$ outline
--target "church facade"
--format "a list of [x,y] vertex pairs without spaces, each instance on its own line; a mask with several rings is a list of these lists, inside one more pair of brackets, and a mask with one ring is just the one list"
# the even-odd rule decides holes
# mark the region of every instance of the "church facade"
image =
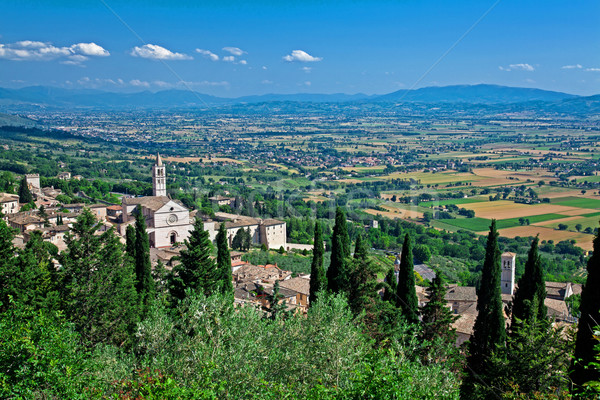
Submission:
[[157,155],[156,162],[152,169],[153,179],[153,196],[132,198],[122,197],[122,218],[121,233],[124,234],[126,226],[135,222],[135,216],[134,212],[139,204],[146,222],[151,247],[160,248],[166,248],[182,242],[189,237],[190,233],[193,229],[193,222],[190,217],[190,211],[182,203],[167,196],[166,187],[166,169],[159,154]]

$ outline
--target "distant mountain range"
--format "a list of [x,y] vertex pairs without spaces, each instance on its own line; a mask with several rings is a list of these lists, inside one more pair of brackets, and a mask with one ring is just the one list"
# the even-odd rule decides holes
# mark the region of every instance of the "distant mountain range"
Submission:
[[482,84],[478,85],[461,85],[438,87],[427,87],[414,90],[400,90],[385,95],[345,94],[270,94],[232,98],[223,98],[185,90],[168,90],[156,92],[145,91],[134,93],[119,93],[88,89],[69,89],[41,86],[35,86],[18,89],[0,88],[0,108],[9,109],[36,107],[50,109],[77,108],[126,109],[200,107],[222,105],[279,102],[348,103],[408,103],[441,104],[503,105],[523,103],[555,104],[559,113],[563,104],[570,109],[582,106],[587,109],[598,110],[600,103],[600,95],[585,97],[565,93],[529,88],[522,88]]

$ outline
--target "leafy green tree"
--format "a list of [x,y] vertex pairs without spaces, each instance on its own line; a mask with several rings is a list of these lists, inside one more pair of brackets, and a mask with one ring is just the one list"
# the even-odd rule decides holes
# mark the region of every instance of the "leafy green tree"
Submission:
[[155,288],[151,273],[151,267],[149,239],[146,227],[145,218],[142,211],[141,206],[138,205],[136,214],[135,231],[136,236],[135,245],[135,262],[136,288],[141,308],[141,314],[144,316],[155,296]]
[[[513,300],[512,313],[512,321],[511,326],[515,328],[520,323],[516,321],[523,321],[544,320],[548,314],[544,302],[546,295],[544,273],[538,248],[539,237],[536,237],[532,242],[524,272],[518,283],[518,287]],[[537,306],[535,309],[532,307],[535,303]]]
[[309,304],[312,305],[317,299],[317,293],[323,291],[327,286],[326,281],[326,277],[323,260],[324,250],[322,232],[322,228],[320,223],[318,220],[315,222],[313,248],[313,257],[311,265],[311,274],[309,294]]
[[202,293],[207,296],[216,293],[220,283],[215,261],[211,258],[212,250],[212,244],[209,237],[209,233],[204,230],[202,219],[197,218],[194,225],[194,228],[189,238],[184,241],[186,249],[181,251],[179,257],[180,263],[173,268],[170,286],[170,293],[175,299],[182,300],[186,295],[186,289],[190,289],[195,292]]
[[252,237],[250,229],[250,227],[248,227],[245,231],[244,233],[243,242],[242,246],[244,251],[248,251],[251,248],[252,244]]
[[217,257],[216,261],[217,265],[217,277],[221,293],[223,293],[231,296],[233,301],[233,291],[231,259],[227,239],[227,231],[224,223],[221,223],[219,230],[216,237],[217,253]]
[[416,294],[415,279],[411,241],[409,234],[406,233],[402,249],[401,258],[396,296],[396,304],[404,318],[409,322],[414,323],[418,322],[418,300]]
[[467,358],[466,375],[461,386],[461,398],[468,399],[484,398],[479,390],[488,383],[493,375],[492,354],[505,345],[506,335],[500,284],[501,274],[501,255],[498,244],[498,233],[496,229],[496,220],[493,218],[487,240],[486,254],[482,270],[481,286],[478,295],[477,305],[478,315],[474,327],[474,332],[469,343],[469,354]]
[[578,393],[582,391],[582,385],[588,382],[600,380],[600,371],[589,364],[595,360],[594,346],[598,343],[594,337],[594,327],[599,325],[600,317],[600,233],[594,238],[593,245],[593,255],[588,259],[587,269],[588,275],[581,294],[580,313],[576,338],[574,357],[571,376],[572,381],[576,385],[574,389]]
[[31,203],[33,200],[33,196],[30,191],[28,185],[27,180],[25,176],[23,176],[20,183],[18,191],[19,198],[19,202],[22,203]]
[[415,245],[413,252],[415,259],[421,263],[425,263],[429,261],[431,257],[431,252],[427,246],[423,245],[417,245],[416,247]]
[[330,265],[327,271],[327,280],[328,288],[331,292],[336,293],[342,292],[348,290],[350,270],[349,266],[350,246],[350,242],[345,214],[341,208],[337,206],[335,221],[332,238],[332,251]]
[[278,279],[274,284],[272,291],[272,293],[269,297],[269,305],[270,319],[274,319],[273,320],[284,317],[287,310],[287,306],[283,300],[283,296],[280,293],[280,285]]
[[236,250],[243,250],[244,243],[245,231],[243,228],[240,228],[236,233],[232,241],[232,248]]
[[11,282],[12,276],[15,272],[15,266],[16,262],[15,253],[15,249],[12,241],[14,237],[14,230],[6,224],[4,220],[0,218],[0,312],[8,307],[8,296],[14,294],[17,290]]

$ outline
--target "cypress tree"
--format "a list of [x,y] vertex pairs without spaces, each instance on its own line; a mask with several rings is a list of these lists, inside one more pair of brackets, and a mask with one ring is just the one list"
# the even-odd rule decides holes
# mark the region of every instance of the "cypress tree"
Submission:
[[348,290],[348,286],[350,271],[349,271],[350,241],[347,228],[346,216],[340,207],[337,207],[335,221],[332,238],[332,250],[330,266],[327,271],[327,279],[328,289],[332,292],[337,293]]
[[[530,248],[524,272],[518,283],[518,288],[513,299],[512,314],[512,321],[511,326],[517,327],[516,321],[527,321],[531,323],[534,319],[543,320],[547,317],[547,311],[544,302],[546,295],[544,273],[538,248],[539,237],[536,237],[533,241]],[[534,303],[536,307],[533,309]]]
[[181,300],[185,297],[185,289],[189,288],[198,293],[203,293],[206,297],[216,292],[218,285],[217,272],[215,261],[211,258],[212,246],[208,232],[204,230],[202,220],[197,218],[194,225],[194,229],[191,233],[190,237],[184,241],[186,249],[181,251],[178,259],[182,262],[173,268],[172,278],[170,288],[171,295],[175,298]]
[[128,225],[126,229],[126,251],[127,255],[131,257],[132,261],[136,259],[135,251],[136,247],[136,234],[135,227],[132,225]]
[[388,284],[384,291],[383,300],[389,302],[394,305],[396,304],[397,279],[395,272],[395,267],[391,267],[388,271],[385,278],[385,282]]
[[221,293],[233,295],[232,270],[230,253],[227,241],[227,231],[224,223],[222,223],[216,236],[217,252],[217,278],[221,289]]
[[414,323],[418,323],[418,300],[416,294],[413,260],[411,241],[409,234],[406,234],[402,250],[397,289],[396,294],[396,304],[400,309],[403,316],[408,322]]
[[366,244],[363,239],[362,235],[359,233],[357,236],[355,244],[355,248],[354,257],[356,259],[367,259],[368,255],[368,250]]
[[150,304],[154,298],[155,292],[154,281],[151,274],[151,264],[149,248],[149,238],[146,229],[146,223],[140,206],[138,206],[136,214],[135,233],[136,233],[135,250],[135,262],[136,288],[142,308],[142,315],[146,314]]
[[284,302],[280,302],[283,296],[280,293],[280,285],[278,279],[274,285],[271,296],[269,296],[269,302],[270,304],[269,309],[270,313],[270,318],[274,320],[284,315],[287,310],[287,306]]
[[22,203],[30,203],[33,201],[33,197],[30,191],[28,186],[26,177],[24,175],[23,177],[18,188],[19,202]]
[[477,305],[478,315],[474,327],[474,331],[469,344],[469,355],[467,359],[466,374],[461,387],[461,399],[480,398],[475,384],[488,380],[493,373],[491,359],[492,353],[505,344],[506,337],[505,324],[501,294],[501,255],[498,244],[498,233],[496,229],[496,220],[493,218],[487,241],[486,253],[482,270],[481,286],[478,294]]
[[15,248],[12,242],[15,231],[10,227],[6,223],[1,217],[0,219],[0,312],[5,310],[8,306],[8,295],[12,295],[15,293],[15,289],[11,283],[12,277],[15,272],[15,265],[16,261],[15,256]]
[[243,248],[246,252],[247,251],[251,248],[252,242],[252,237],[251,232],[249,226],[244,233],[243,244]]
[[572,368],[571,378],[575,386],[576,393],[581,390],[581,386],[587,382],[600,380],[600,370],[589,365],[591,362],[596,361],[596,352],[594,348],[598,343],[594,336],[594,330],[600,323],[600,233],[598,233],[594,239],[593,246],[593,255],[588,259],[587,268],[588,275],[581,295],[580,314],[576,338],[574,358]]
[[377,291],[380,287],[377,281],[377,274],[381,269],[368,257],[368,253],[361,249],[358,257],[351,259],[349,264],[350,272],[350,277],[347,291],[348,293],[348,303],[356,315],[374,303],[378,295]]
[[317,299],[317,293],[318,293],[326,288],[326,277],[323,262],[324,249],[323,245],[322,230],[321,224],[316,220],[314,232],[313,257],[311,267],[311,274],[309,296],[309,304],[312,305]]

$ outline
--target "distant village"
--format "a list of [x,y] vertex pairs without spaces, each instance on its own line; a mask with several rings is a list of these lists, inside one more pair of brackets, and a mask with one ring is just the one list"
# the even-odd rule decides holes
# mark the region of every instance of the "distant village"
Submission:
[[[23,204],[19,203],[19,195],[0,193],[0,205],[3,217],[11,227],[18,231],[13,243],[18,247],[24,247],[33,231],[40,231],[44,240],[55,245],[60,252],[66,249],[65,237],[84,208],[88,208],[98,219],[100,226],[98,234],[113,228],[124,244],[127,225],[135,224],[135,211],[140,209],[145,219],[151,248],[150,253],[153,266],[161,263],[170,269],[178,262],[176,257],[183,248],[197,217],[201,218],[210,238],[214,243],[221,222],[225,224],[230,248],[238,230],[244,230],[249,235],[252,245],[275,250],[312,250],[312,245],[287,243],[286,222],[275,219],[263,219],[222,212],[217,212],[210,218],[198,214],[197,210],[191,211],[180,202],[169,197],[166,188],[166,167],[158,154],[152,168],[153,196],[134,197],[123,194],[121,206],[108,203],[87,204],[83,203],[62,204],[56,199],[62,192],[54,187],[41,187],[39,174],[25,174],[28,187],[34,198],[36,209],[22,211]],[[235,304],[252,304],[269,309],[275,283],[279,281],[279,298],[290,311],[306,313],[309,303],[310,274],[297,275],[282,269],[275,264],[254,265],[242,260],[243,252],[231,251],[231,259]],[[459,316],[453,325],[457,333],[457,345],[464,343],[473,333],[473,327],[478,313],[476,287],[459,285],[448,285],[446,300],[453,313]],[[565,302],[569,297],[581,293],[582,289],[580,284],[553,282],[546,282],[546,304],[549,315],[559,324],[571,324],[576,322]],[[502,300],[508,307],[515,291],[515,253],[502,253]],[[424,279],[431,280],[436,274],[426,264],[420,264],[414,268]],[[217,206],[228,205],[233,206],[235,197],[214,196],[209,199]],[[424,306],[428,300],[428,289],[423,286],[416,286],[420,307]],[[85,179],[81,176],[73,176],[68,172],[61,172],[58,179]],[[397,278],[401,255],[396,255],[395,269]],[[369,229],[378,229],[375,224]]]

